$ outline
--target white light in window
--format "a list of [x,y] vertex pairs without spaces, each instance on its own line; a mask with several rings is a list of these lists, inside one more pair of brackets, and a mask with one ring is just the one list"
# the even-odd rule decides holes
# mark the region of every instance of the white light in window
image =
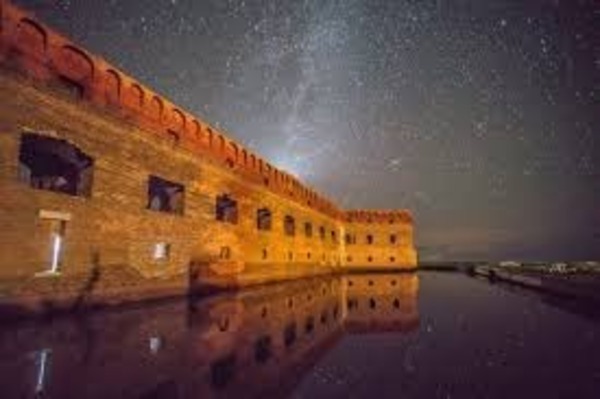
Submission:
[[52,273],[56,273],[58,269],[59,265],[60,255],[62,244],[62,238],[59,234],[55,234],[53,238],[52,260],[51,267],[51,271]]
[[160,243],[155,244],[154,249],[153,256],[155,260],[167,260],[169,256],[170,245],[167,243],[162,242]]
[[49,366],[49,361],[52,353],[51,349],[46,348],[46,349],[41,350],[34,353],[37,368],[37,372],[35,384],[35,393],[37,394],[42,393],[45,389],[45,387],[50,365]]

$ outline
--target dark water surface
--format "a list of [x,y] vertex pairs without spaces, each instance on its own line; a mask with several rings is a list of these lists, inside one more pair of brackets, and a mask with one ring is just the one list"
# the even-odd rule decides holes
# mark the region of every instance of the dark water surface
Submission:
[[24,322],[0,327],[0,398],[52,397],[57,398],[208,398],[212,397],[375,398],[499,398],[520,397],[567,398],[600,398],[600,323],[578,305],[501,285],[493,285],[461,274],[441,273],[379,274],[322,278],[271,285],[202,299],[173,301],[38,322]]

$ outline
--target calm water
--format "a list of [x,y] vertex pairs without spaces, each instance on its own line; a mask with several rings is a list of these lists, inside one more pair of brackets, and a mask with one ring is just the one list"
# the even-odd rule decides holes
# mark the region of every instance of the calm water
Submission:
[[480,398],[489,397],[600,398],[600,324],[577,304],[571,304],[475,279],[460,274],[424,273],[395,275],[367,275],[317,279],[268,286],[192,301],[180,300],[45,322],[4,325],[0,331],[0,390],[2,398],[51,397],[56,398],[207,398],[211,397],[374,398]]

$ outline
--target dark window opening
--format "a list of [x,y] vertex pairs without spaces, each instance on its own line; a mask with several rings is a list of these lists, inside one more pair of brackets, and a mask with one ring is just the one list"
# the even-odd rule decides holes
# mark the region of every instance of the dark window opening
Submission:
[[325,229],[322,225],[319,229],[319,231],[320,239],[323,240],[325,239]]
[[272,340],[270,336],[262,336],[256,340],[255,345],[254,355],[256,363],[265,363],[272,355]]
[[395,234],[391,234],[393,235],[390,235],[390,243],[392,244],[396,244],[397,240],[397,236]]
[[314,330],[314,318],[315,317],[311,316],[307,318],[305,325],[305,333],[307,334],[311,334]]
[[64,76],[59,76],[58,82],[59,90],[63,92],[69,96],[75,99],[83,99],[85,91],[84,86],[80,83],[68,78]]
[[321,324],[326,324],[328,320],[328,318],[327,311],[323,311],[320,318]]
[[287,326],[286,327],[284,331],[284,342],[285,346],[289,348],[290,347],[295,343],[297,337],[296,328],[296,323],[292,323]]
[[369,305],[371,309],[375,309],[376,307],[376,303],[375,299],[371,298],[369,301]]
[[394,258],[393,256],[389,258],[390,262],[393,262],[391,263],[395,262],[395,256]]
[[368,262],[372,262],[373,261],[373,257],[371,256],[370,256],[367,258]]
[[228,317],[223,317],[223,318],[218,319],[216,323],[219,330],[219,331],[224,332],[228,331],[230,326],[230,321]]
[[267,208],[262,208],[257,210],[257,228],[258,230],[267,231],[271,230],[272,226],[272,212]]
[[284,231],[287,236],[294,236],[295,234],[295,220],[292,216],[288,215],[286,215],[284,219]]
[[180,184],[176,183],[151,175],[148,181],[148,203],[147,208],[154,211],[170,213],[183,214],[184,202],[184,186]]
[[263,249],[262,252],[262,259],[267,259],[268,257],[268,253],[267,249]]
[[293,254],[290,250],[288,253],[288,260],[291,261],[293,260]]
[[349,233],[345,235],[345,242],[347,245],[351,245],[352,243],[352,238],[351,233],[350,235]]
[[336,242],[337,238],[337,235],[335,231],[331,231],[331,238],[333,242]]
[[224,260],[228,260],[231,259],[231,248],[227,246],[223,246],[220,250],[220,259]]
[[358,303],[356,299],[350,298],[347,302],[347,306],[348,310],[352,310],[356,308],[358,308]]
[[226,223],[237,224],[238,220],[238,209],[237,202],[231,198],[226,194],[217,196],[216,202],[216,220],[221,221]]
[[394,299],[393,304],[394,308],[399,308],[400,304],[398,299]]
[[223,388],[227,386],[233,378],[235,374],[236,366],[236,358],[234,353],[225,357],[215,361],[211,366],[211,379],[212,385],[216,388]]
[[35,134],[22,134],[19,156],[19,179],[33,188],[57,192],[75,196],[82,196],[89,197],[91,193],[93,174],[93,159],[73,145],[64,140],[57,139]]
[[352,262],[353,259],[352,256],[347,256],[347,262]]
[[313,228],[311,223],[310,222],[306,222],[304,226],[305,234],[305,236],[309,238],[312,237],[313,233]]
[[369,280],[368,283],[369,286],[373,286],[374,284],[373,280]]
[[374,243],[374,239],[373,235],[370,234],[366,236],[367,245],[368,244],[370,245]]

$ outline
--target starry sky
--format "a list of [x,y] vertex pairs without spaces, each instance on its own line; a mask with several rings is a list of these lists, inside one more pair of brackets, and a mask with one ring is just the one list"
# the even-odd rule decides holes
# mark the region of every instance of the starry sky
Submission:
[[43,20],[190,111],[214,125],[347,208],[410,208],[416,217],[416,240],[422,260],[463,259],[600,259],[600,3],[594,0],[293,0],[19,0],[15,2],[36,13]]

